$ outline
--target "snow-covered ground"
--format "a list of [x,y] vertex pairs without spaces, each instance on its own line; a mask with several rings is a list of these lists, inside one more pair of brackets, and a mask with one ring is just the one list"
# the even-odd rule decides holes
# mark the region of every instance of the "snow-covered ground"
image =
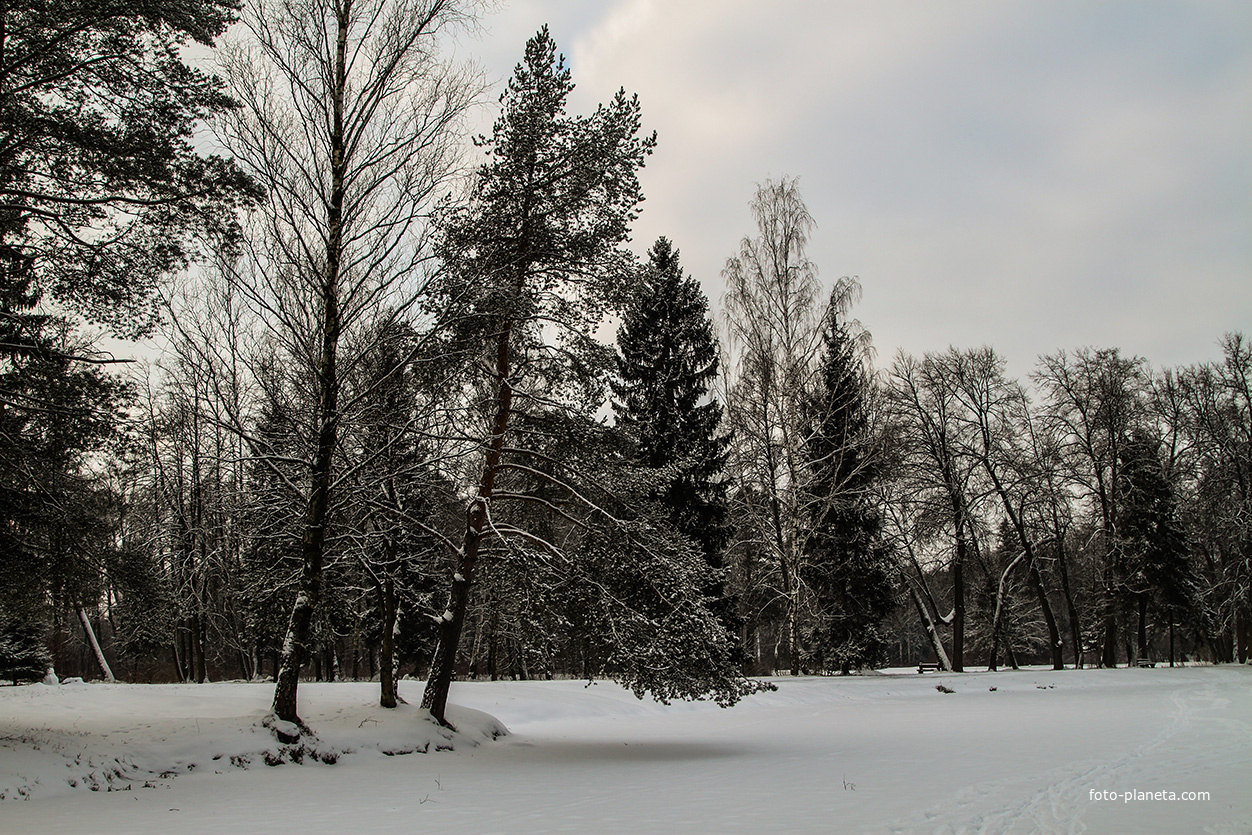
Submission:
[[[230,683],[201,686],[83,685],[0,687],[0,795],[0,833],[14,833],[630,832],[1252,832],[1252,667],[1206,667],[917,675],[916,671],[866,677],[777,679],[778,692],[760,694],[727,711],[704,703],[664,705],[638,701],[615,685],[556,682],[457,683],[452,692],[459,735],[441,733],[410,707],[391,712],[375,707],[376,684],[301,684],[301,713],[320,735],[301,765],[266,766],[282,754],[259,723],[273,693],[268,685]],[[413,704],[420,699],[420,683],[404,681],[400,693]],[[511,733],[496,740],[494,715]],[[1208,792],[1208,800],[1185,800],[1183,792]],[[1124,792],[1163,793],[1126,800]]]

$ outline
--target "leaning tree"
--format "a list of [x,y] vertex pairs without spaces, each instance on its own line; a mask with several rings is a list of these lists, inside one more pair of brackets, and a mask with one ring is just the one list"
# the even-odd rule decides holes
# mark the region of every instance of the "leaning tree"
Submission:
[[606,313],[621,309],[637,267],[623,245],[641,197],[637,174],[656,139],[640,135],[640,104],[622,91],[587,117],[565,113],[572,78],[545,27],[532,38],[501,99],[502,112],[483,144],[490,159],[479,168],[468,203],[450,208],[442,219],[440,244],[449,296],[470,299],[470,309],[454,339],[478,373],[467,385],[480,398],[467,414],[480,416],[477,441],[481,455],[459,542],[446,542],[453,556],[449,596],[422,705],[445,724],[447,700],[474,583],[485,566],[516,584],[499,589],[494,606],[515,608],[533,598],[544,608],[565,607],[548,622],[573,634],[596,659],[590,674],[610,674],[639,694],[650,692],[659,698],[713,698],[727,705],[748,689],[733,669],[730,637],[706,604],[708,570],[702,555],[666,530],[653,515],[623,499],[633,480],[605,427],[592,418],[602,402],[613,353],[594,336]]

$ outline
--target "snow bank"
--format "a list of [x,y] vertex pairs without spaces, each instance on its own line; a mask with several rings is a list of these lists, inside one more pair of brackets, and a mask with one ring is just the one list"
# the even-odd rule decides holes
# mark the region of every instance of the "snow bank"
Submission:
[[150,787],[177,775],[289,763],[336,764],[341,758],[368,759],[473,746],[508,732],[501,723],[480,711],[456,707],[448,712],[457,732],[437,725],[426,712],[407,704],[390,710],[378,707],[376,683],[301,684],[299,712],[315,734],[294,745],[279,744],[270,728],[276,720],[268,715],[274,686],[260,683],[220,683],[200,685],[83,684],[81,680],[56,686],[35,685],[0,688],[0,800],[46,796],[75,789],[108,792]]

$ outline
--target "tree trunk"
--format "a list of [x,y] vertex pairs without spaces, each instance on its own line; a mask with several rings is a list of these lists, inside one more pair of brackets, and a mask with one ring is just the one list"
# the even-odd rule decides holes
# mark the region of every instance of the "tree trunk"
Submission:
[[1079,617],[1071,587],[1068,568],[1067,555],[1064,546],[1062,536],[1058,529],[1057,533],[1058,563],[1067,611],[1076,669],[1080,669],[1084,666],[1083,647]]
[[397,624],[397,604],[393,579],[387,576],[379,590],[381,599],[382,621],[379,668],[380,672],[380,705],[385,708],[396,708],[398,701],[398,685],[395,674],[395,632]]
[[[996,593],[996,600],[992,628],[992,643],[989,670],[995,671],[997,664],[997,658],[1002,632],[1001,626],[1002,620],[1004,592],[1007,578],[1017,564],[1027,555],[1024,551],[1016,557],[1003,571],[999,580]],[[1005,639],[1005,644],[1010,654],[1012,653],[1011,645]]]
[[965,593],[963,571],[967,548],[965,540],[958,530],[956,541],[956,557],[952,565],[953,588],[953,632],[952,671],[963,672],[963,650],[965,630]]
[[1048,630],[1051,659],[1054,670],[1063,670],[1063,645],[1056,619],[1054,614],[1036,562],[1032,552],[1028,557],[1029,576]]
[[207,683],[207,678],[204,639],[204,627],[203,620],[198,612],[192,614],[190,622],[191,649],[194,681],[199,684]]
[[116,680],[104,655],[84,606],[78,608],[78,616],[86,638],[91,648],[98,666],[106,682],[114,683]]
[[1007,489],[1002,483],[990,460],[991,452],[990,429],[983,428],[984,444],[983,464],[985,471],[989,474],[1002,505],[1011,522],[1027,561],[1030,579],[1048,630],[1050,652],[1054,671],[1063,669],[1062,645],[1056,620],[1039,571],[1032,541],[1026,529],[1022,513],[1014,506]]
[[438,641],[421,706],[443,725],[447,725],[446,706],[450,685],[454,676],[456,656],[465,618],[481,540],[487,517],[487,506],[492,496],[511,414],[513,391],[511,379],[511,341],[513,322],[508,322],[498,337],[495,373],[498,387],[495,416],[477,496],[468,509],[463,545],[458,554],[447,607],[440,619]]
[[[798,677],[800,670],[799,625],[799,585],[795,570],[794,560],[787,558],[791,551],[782,521],[781,505],[775,488],[771,487],[770,505],[775,543],[778,554],[782,590],[787,606],[787,638],[789,645],[790,674]],[[773,459],[772,446],[767,443],[766,448],[768,466],[772,485],[777,483],[777,465]]]
[[499,676],[498,671],[498,612],[493,610],[491,620],[487,664],[489,677],[491,681],[497,681]]
[[1149,656],[1148,652],[1147,631],[1146,625],[1147,617],[1147,607],[1148,601],[1146,593],[1140,592],[1137,596],[1138,620],[1136,658],[1136,662],[1147,660]]
[[790,656],[790,674],[797,677],[800,673],[800,658],[801,652],[799,622],[799,583],[793,578],[791,593],[788,599],[788,637]]
[[354,681],[360,681],[360,637],[359,628],[354,628],[352,635],[352,671],[351,676]]
[[1116,605],[1115,593],[1111,583],[1106,581],[1103,594],[1105,607],[1104,616],[1104,632],[1101,665],[1111,669],[1117,667],[1117,638]]
[[937,660],[943,670],[952,670],[951,662],[946,652],[934,621],[915,587],[905,577],[905,584],[908,588],[911,598],[926,629],[928,637]]
[[1241,664],[1247,663],[1249,656],[1249,645],[1252,640],[1252,630],[1250,630],[1248,617],[1237,609],[1235,613],[1235,627],[1234,632],[1236,645],[1233,659]]
[[191,677],[187,666],[183,644],[183,628],[181,619],[176,622],[172,643],[172,651],[176,674],[179,682],[184,683],[190,681]]
[[469,673],[471,679],[478,679],[480,675],[480,654],[482,645],[485,622],[484,618],[480,617],[476,620],[474,637],[469,655],[470,660]]
[[297,709],[297,690],[300,664],[307,653],[312,619],[320,599],[325,533],[328,517],[333,457],[338,438],[338,393],[337,350],[342,325],[339,307],[340,262],[343,254],[343,208],[345,196],[345,156],[344,99],[346,87],[347,21],[341,7],[338,19],[330,138],[332,155],[330,162],[331,192],[328,208],[325,282],[322,288],[322,340],[318,371],[317,446],[311,469],[311,487],[305,516],[301,550],[303,568],[300,585],[283,645],[273,705],[274,714],[281,720],[300,724]]
[[1000,624],[1000,606],[998,600],[993,620],[992,631],[992,641],[989,652],[988,671],[997,671],[1001,635]]

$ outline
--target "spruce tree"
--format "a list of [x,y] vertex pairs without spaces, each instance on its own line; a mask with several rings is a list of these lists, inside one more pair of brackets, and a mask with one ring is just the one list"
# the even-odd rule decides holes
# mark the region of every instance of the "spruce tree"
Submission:
[[667,471],[654,496],[667,510],[675,529],[698,543],[711,567],[720,568],[728,534],[726,486],[721,477],[725,464],[728,438],[717,433],[722,417],[722,405],[709,394],[719,369],[718,345],[708,313],[708,303],[698,283],[680,269],[679,254],[663,236],[654,243],[617,335],[617,378],[612,384],[617,425],[632,439],[636,464]]
[[100,588],[100,560],[111,553],[108,489],[101,484],[99,461],[117,449],[116,428],[122,414],[131,405],[131,386],[97,367],[73,363],[67,358],[81,350],[81,341],[66,339],[67,324],[57,319],[58,338],[49,340],[47,356],[15,356],[11,370],[0,378],[23,398],[12,402],[0,393],[0,562],[0,603],[14,618],[42,619],[50,606],[71,612],[80,607],[94,608]]
[[887,642],[880,625],[894,606],[894,576],[882,533],[882,518],[874,502],[872,489],[880,472],[870,420],[870,382],[845,315],[847,284],[837,287],[828,310],[816,387],[807,404],[810,433],[806,446],[807,476],[804,484],[806,515],[812,526],[800,575],[812,597],[812,616],[805,626],[803,651],[807,665],[819,670],[837,668],[845,674],[855,668],[876,666],[885,662]]
[[1122,500],[1117,542],[1121,555],[1123,597],[1137,616],[1136,649],[1139,660],[1148,660],[1147,616],[1149,603],[1159,608],[1173,621],[1187,616],[1193,611],[1195,582],[1184,530],[1178,516],[1174,485],[1170,481],[1161,460],[1160,444],[1150,433],[1140,430],[1132,432],[1121,449],[1119,478]]
[[52,659],[44,643],[41,621],[22,617],[11,617],[0,601],[0,681],[17,684],[40,681],[51,667]]

